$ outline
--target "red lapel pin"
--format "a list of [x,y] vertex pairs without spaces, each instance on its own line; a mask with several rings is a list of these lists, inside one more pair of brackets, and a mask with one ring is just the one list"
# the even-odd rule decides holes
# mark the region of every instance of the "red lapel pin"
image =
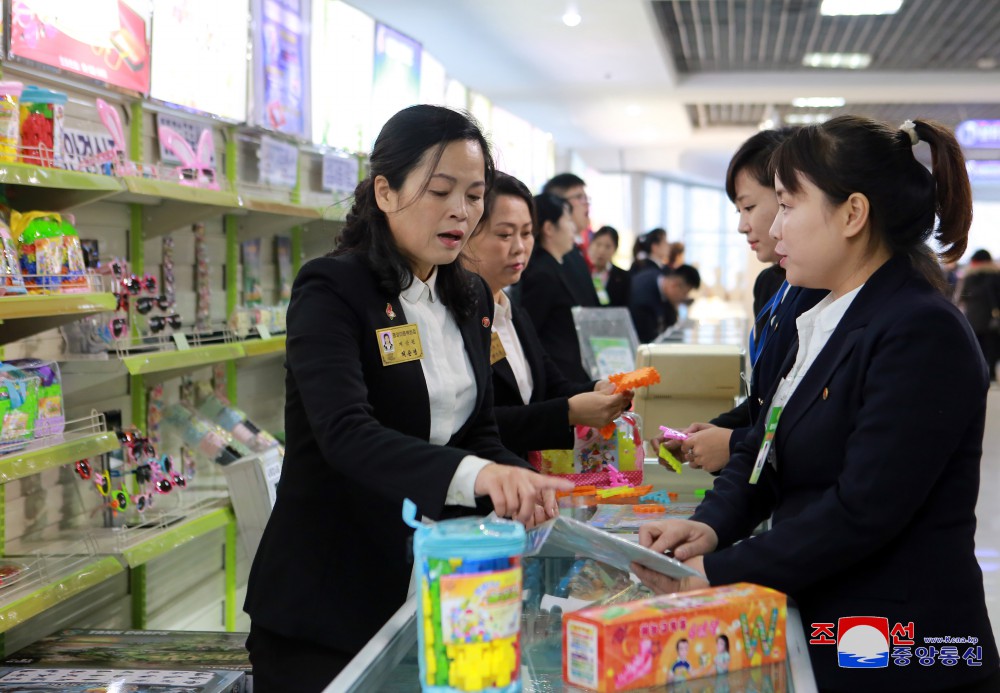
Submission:
[[390,303],[387,303],[385,312],[387,316],[390,320],[394,320],[396,316]]
[[490,326],[490,319],[487,317],[483,317],[482,320],[482,324],[484,328],[489,328]]

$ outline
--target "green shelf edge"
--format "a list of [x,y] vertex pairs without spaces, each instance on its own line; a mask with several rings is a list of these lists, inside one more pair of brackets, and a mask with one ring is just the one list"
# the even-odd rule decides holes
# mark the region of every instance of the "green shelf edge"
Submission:
[[249,212],[287,217],[298,218],[300,223],[306,223],[323,219],[323,213],[321,209],[315,207],[288,202],[283,202],[257,198],[244,198],[245,209]]
[[281,335],[266,339],[252,340],[245,341],[242,345],[246,357],[250,357],[259,356],[283,352],[286,344],[286,335]]
[[111,555],[99,559],[83,568],[60,578],[28,595],[14,601],[7,605],[0,607],[0,633],[4,633],[16,626],[124,570],[120,561]]
[[90,434],[54,445],[37,449],[20,451],[0,457],[0,483],[5,483],[49,469],[114,450],[121,446],[115,433],[108,431]]
[[230,507],[223,507],[211,511],[206,514],[165,529],[156,536],[122,552],[121,555],[129,567],[133,568],[144,564],[216,529],[224,527],[236,517]]
[[117,300],[113,293],[100,293],[4,296],[0,298],[0,321],[5,320],[43,318],[69,314],[85,314],[98,312],[113,311],[117,305]]
[[0,183],[26,186],[68,190],[119,192],[126,189],[121,180],[114,177],[95,174],[16,163],[1,163],[0,168]]
[[122,179],[126,190],[131,193],[198,205],[203,205],[240,210],[244,209],[240,197],[234,192],[219,190],[213,190],[191,186],[186,186],[170,181],[130,177]]
[[233,359],[243,358],[245,354],[241,344],[226,343],[214,345],[195,347],[185,350],[145,353],[124,357],[122,361],[131,375],[140,375],[187,368],[193,368],[217,363]]

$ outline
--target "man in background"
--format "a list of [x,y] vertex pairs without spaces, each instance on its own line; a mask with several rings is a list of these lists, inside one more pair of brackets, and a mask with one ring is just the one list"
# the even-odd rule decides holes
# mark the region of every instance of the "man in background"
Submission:
[[640,342],[645,343],[651,342],[662,332],[677,322],[679,305],[686,302],[691,292],[700,287],[700,275],[697,269],[685,264],[673,269],[665,268],[660,271],[651,271],[641,272],[633,277],[632,282],[629,308]]
[[579,305],[585,307],[598,307],[600,303],[591,276],[591,268],[585,252],[591,231],[590,208],[590,199],[587,194],[585,181],[573,173],[561,173],[549,180],[543,187],[542,192],[556,195],[568,201],[572,209],[571,215],[577,229],[574,249],[564,256],[563,263],[564,277]]

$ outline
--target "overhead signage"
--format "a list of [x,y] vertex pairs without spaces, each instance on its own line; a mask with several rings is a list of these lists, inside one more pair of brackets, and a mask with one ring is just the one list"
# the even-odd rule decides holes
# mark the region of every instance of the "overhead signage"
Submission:
[[957,140],[963,147],[979,149],[1000,149],[1000,120],[967,120],[960,123],[955,132]]

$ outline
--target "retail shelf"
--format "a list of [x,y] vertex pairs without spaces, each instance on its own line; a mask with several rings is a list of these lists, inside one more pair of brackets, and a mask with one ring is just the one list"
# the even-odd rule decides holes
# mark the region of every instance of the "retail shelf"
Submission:
[[234,513],[228,504],[222,507],[217,506],[194,511],[191,515],[175,524],[156,528],[128,530],[135,535],[135,542],[125,546],[120,554],[127,565],[133,568],[146,563],[212,531],[224,527],[234,520]]
[[242,343],[242,346],[246,357],[251,357],[282,353],[285,351],[286,338],[285,334],[266,339],[248,340]]
[[224,343],[204,346],[197,346],[186,350],[162,351],[136,354],[124,357],[122,361],[131,375],[142,375],[187,370],[243,357],[245,356],[243,345],[235,343]]
[[230,191],[212,190],[191,186],[184,186],[174,182],[134,177],[123,178],[126,190],[115,197],[115,201],[143,204],[142,219],[144,236],[148,238],[165,234],[193,223],[228,213],[245,213],[242,201],[236,193]]
[[0,633],[6,632],[12,628],[124,570],[120,561],[114,557],[71,556],[35,559],[30,570],[37,575],[32,578],[28,572],[29,579],[15,584],[0,593]]
[[69,433],[56,438],[57,443],[50,440],[41,440],[29,445],[26,449],[0,457],[0,483],[6,483],[13,480],[41,472],[41,471],[112,451],[120,446],[117,436],[111,431]]
[[117,303],[116,297],[110,293],[81,293],[70,294],[6,296],[0,297],[0,343],[8,343],[76,320],[89,314],[114,310]]
[[35,209],[62,211],[85,205],[120,193],[125,188],[119,179],[108,176],[15,163],[2,163],[0,167],[0,182],[8,185],[8,198],[15,208],[24,210]]
[[245,217],[241,218],[239,223],[241,240],[287,231],[293,227],[317,221],[322,218],[322,212],[317,208],[285,202],[255,198],[244,200],[245,208],[248,213]]

